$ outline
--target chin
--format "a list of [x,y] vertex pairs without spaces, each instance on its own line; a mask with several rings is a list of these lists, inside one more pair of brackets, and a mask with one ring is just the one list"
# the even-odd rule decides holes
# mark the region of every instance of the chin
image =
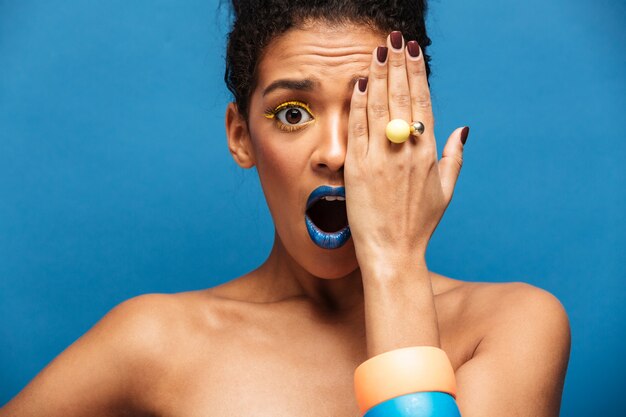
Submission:
[[331,250],[319,248],[314,243],[310,242],[312,249],[315,253],[308,256],[306,260],[301,265],[311,274],[321,279],[340,279],[354,272],[359,267],[356,256],[352,240],[350,239],[343,247]]
[[329,280],[341,279],[353,273],[358,267],[358,265],[351,268],[341,269],[336,269],[326,268],[322,269],[318,268],[314,269],[306,268],[311,274],[320,279]]

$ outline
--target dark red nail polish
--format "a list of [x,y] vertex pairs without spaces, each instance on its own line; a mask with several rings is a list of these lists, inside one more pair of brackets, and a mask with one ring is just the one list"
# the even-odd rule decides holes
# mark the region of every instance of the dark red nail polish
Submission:
[[415,58],[419,56],[420,52],[420,48],[418,43],[416,41],[412,40],[407,43],[407,48],[410,56]]
[[368,78],[359,78],[358,81],[358,85],[359,91],[364,92],[365,92],[367,86],[368,80]]
[[378,60],[381,64],[385,62],[387,57],[388,52],[388,48],[384,46],[378,46],[377,49],[377,58]]
[[469,132],[469,126],[468,128],[467,126],[463,128],[461,132],[461,138],[460,138],[463,145],[465,145]]
[[402,33],[399,31],[392,31],[390,35],[390,39],[392,47],[397,50],[402,48],[403,40]]

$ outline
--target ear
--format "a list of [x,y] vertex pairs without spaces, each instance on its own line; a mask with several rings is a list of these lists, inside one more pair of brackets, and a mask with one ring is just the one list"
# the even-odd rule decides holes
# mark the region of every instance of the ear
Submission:
[[237,164],[243,168],[250,168],[255,165],[255,161],[253,149],[247,124],[242,115],[240,114],[236,103],[230,102],[227,107],[225,118],[226,131],[228,146],[229,150]]

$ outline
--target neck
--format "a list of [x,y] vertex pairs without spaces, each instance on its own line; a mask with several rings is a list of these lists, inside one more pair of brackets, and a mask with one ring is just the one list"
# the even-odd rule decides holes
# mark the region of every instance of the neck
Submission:
[[268,302],[275,302],[294,298],[301,299],[310,303],[317,309],[327,314],[343,315],[356,310],[359,311],[363,309],[363,288],[360,270],[358,268],[344,277],[330,279],[317,277],[306,270],[291,257],[283,245],[278,235],[275,234],[274,245],[268,258],[255,272],[259,286],[256,288],[262,288]]

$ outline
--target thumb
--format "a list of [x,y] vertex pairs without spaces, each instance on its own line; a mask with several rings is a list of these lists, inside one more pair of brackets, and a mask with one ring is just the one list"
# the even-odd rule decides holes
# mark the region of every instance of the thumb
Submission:
[[463,164],[463,155],[464,145],[467,139],[469,132],[469,127],[458,128],[450,135],[443,150],[442,157],[438,164],[443,193],[445,197],[447,206],[451,200],[456,182]]

